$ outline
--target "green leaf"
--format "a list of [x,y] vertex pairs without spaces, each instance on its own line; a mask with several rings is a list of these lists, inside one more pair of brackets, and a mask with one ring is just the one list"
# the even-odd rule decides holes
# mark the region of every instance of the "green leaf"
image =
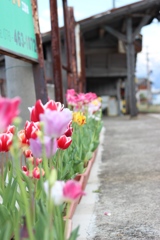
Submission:
[[[6,224],[6,225],[2,232],[3,232],[2,236],[3,234],[3,240],[6,240],[11,239],[12,235],[12,227],[11,222],[8,221]],[[0,239],[2,239],[1,237]]]
[[8,210],[4,205],[0,205],[0,226],[5,225],[5,222],[9,220],[10,218],[10,214]]
[[[7,208],[3,205],[0,205],[0,239],[6,239],[7,235],[8,236],[12,237],[11,236],[13,230],[11,226],[12,226],[12,219],[10,213]],[[8,231],[8,234],[5,234],[6,230]],[[9,238],[7,239],[8,240]]]
[[45,219],[45,218],[42,214],[38,214],[39,219],[38,220],[35,225],[35,233],[36,239],[44,239],[43,236],[44,238],[44,233],[47,226],[47,219]]
[[79,229],[79,225],[77,228],[72,231],[71,235],[68,240],[76,240],[78,238],[79,234],[78,233]]

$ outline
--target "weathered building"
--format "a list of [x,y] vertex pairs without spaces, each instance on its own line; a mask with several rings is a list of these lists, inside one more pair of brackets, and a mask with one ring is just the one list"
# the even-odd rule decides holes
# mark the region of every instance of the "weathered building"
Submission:
[[[79,49],[80,53],[76,55],[77,66],[80,65],[80,68],[75,69],[82,72],[79,77],[79,71],[75,80],[76,80],[78,88],[85,91],[91,91],[96,93],[101,96],[108,96],[113,98],[117,101],[118,113],[120,114],[122,106],[121,102],[126,103],[127,111],[133,116],[137,116],[135,86],[135,66],[137,53],[141,51],[142,45],[142,37],[140,34],[141,28],[146,25],[151,23],[154,18],[160,19],[160,0],[144,0],[118,8],[112,9],[75,23],[75,27],[81,31],[76,35],[75,43],[78,37],[80,41]],[[44,58],[45,60],[45,73],[47,82],[52,84],[54,83],[53,72],[53,67],[52,67],[54,60],[52,57],[51,40],[51,32],[49,32],[42,34]],[[63,93],[64,96],[69,84],[67,67],[66,40],[66,35],[62,27],[60,31],[62,69],[63,83]],[[1,77],[5,62],[0,58],[1,65],[0,66],[0,77]],[[74,75],[73,69],[70,69],[70,76]],[[81,57],[81,61],[79,61],[79,57]],[[74,49],[70,49],[71,52]],[[72,41],[73,46],[74,41]]]
[[[160,0],[143,0],[120,8],[112,9],[109,11],[95,15],[89,18],[83,20],[76,23],[76,26],[79,25],[81,38],[83,40],[83,44],[81,44],[81,51],[83,51],[85,56],[83,64],[85,65],[85,91],[92,91],[101,96],[110,96],[116,98],[118,105],[118,111],[120,114],[121,108],[121,101],[125,101],[127,110],[132,116],[137,115],[135,91],[135,66],[137,53],[141,51],[142,47],[142,37],[140,34],[141,28],[146,25],[151,23],[154,18],[160,19]],[[49,69],[49,65],[52,61],[50,47],[50,34],[49,32],[43,35],[43,42],[47,71],[47,78],[52,78],[51,73]],[[65,44],[65,38],[63,28],[61,28],[60,33],[61,33],[62,59],[62,65],[66,65]],[[63,71],[64,92],[67,86],[65,78],[65,71]]]

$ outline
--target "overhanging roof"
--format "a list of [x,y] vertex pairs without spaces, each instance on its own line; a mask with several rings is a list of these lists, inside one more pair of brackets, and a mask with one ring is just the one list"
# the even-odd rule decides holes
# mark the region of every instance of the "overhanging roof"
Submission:
[[138,23],[144,16],[145,15],[149,15],[152,17],[151,18],[145,25],[149,24],[156,17],[159,21],[160,19],[160,0],[143,0],[135,3],[123,6],[123,7],[112,9],[108,11],[98,14],[82,20],[78,22],[80,25],[83,33],[89,30],[91,30],[106,24],[109,25],[113,25],[129,16],[132,16],[136,26],[136,22]]
[[[160,0],[143,0],[127,5],[119,8],[115,8],[90,17],[77,22],[78,23],[80,24],[81,30],[82,33],[86,33],[93,30],[97,28],[100,28],[106,25],[107,25],[111,26],[120,31],[124,32],[126,32],[122,30],[122,25],[124,21],[127,17],[132,16],[133,22],[133,28],[136,28],[144,17],[146,15],[151,15],[150,19],[146,22],[145,22],[143,26],[150,24],[154,18],[157,18],[160,22]],[[45,42],[49,42],[51,39],[51,33],[50,31],[42,34],[43,43]],[[63,33],[64,27],[60,27],[60,34],[63,35]]]

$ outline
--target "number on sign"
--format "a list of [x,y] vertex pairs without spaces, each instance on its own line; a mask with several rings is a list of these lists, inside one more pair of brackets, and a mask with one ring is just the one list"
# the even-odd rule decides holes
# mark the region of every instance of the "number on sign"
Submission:
[[19,8],[21,5],[21,0],[12,0],[13,5],[14,4],[18,4]]

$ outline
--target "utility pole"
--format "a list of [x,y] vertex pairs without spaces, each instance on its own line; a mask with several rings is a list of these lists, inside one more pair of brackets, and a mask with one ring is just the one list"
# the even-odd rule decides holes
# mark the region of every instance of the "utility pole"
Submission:
[[148,45],[147,47],[146,50],[147,48],[146,55],[146,61],[147,75],[147,101],[149,107],[150,101],[150,75],[149,62],[149,58]]
[[149,80],[149,58],[148,45],[146,48],[146,60],[147,74],[147,80]]
[[113,0],[113,8],[115,8],[115,1],[117,0]]

